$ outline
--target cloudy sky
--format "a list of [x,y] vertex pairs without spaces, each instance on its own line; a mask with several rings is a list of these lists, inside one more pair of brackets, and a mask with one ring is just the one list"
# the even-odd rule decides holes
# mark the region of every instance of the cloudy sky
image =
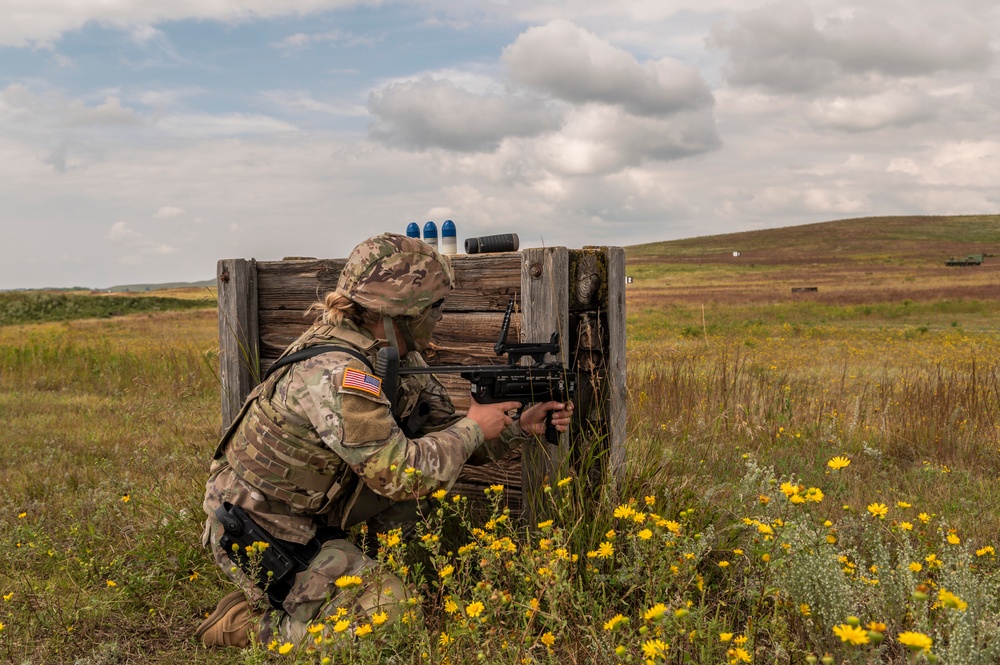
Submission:
[[374,0],[0,0],[0,288],[206,280],[221,257],[343,256],[362,238],[386,230],[402,232],[409,221],[455,219],[461,238],[516,231],[525,245],[628,244],[870,215],[997,213],[1000,200],[1000,4],[990,0]]

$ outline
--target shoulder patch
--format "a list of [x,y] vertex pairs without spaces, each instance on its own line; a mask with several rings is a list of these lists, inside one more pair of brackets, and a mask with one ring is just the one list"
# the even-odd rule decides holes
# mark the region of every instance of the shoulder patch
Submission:
[[344,372],[342,383],[342,388],[349,388],[369,393],[377,397],[381,396],[381,381],[378,377],[360,370],[349,367],[347,367]]

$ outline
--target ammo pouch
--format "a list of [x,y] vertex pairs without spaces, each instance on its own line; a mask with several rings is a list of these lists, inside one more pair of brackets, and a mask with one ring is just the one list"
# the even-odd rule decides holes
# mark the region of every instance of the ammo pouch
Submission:
[[[219,544],[227,555],[258,587],[266,592],[270,603],[276,609],[282,609],[282,603],[291,589],[296,574],[306,569],[326,541],[347,538],[346,532],[335,527],[324,527],[317,531],[317,535],[304,545],[275,538],[258,524],[241,508],[227,502],[216,508],[215,515],[224,528]],[[251,557],[249,551],[255,543],[267,544],[257,556]]]

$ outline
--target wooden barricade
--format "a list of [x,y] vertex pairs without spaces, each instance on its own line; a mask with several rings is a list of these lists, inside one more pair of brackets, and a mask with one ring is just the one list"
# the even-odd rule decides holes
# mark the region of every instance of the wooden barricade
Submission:
[[[481,497],[483,487],[503,483],[510,508],[531,520],[545,484],[569,473],[580,474],[580,460],[600,460],[598,473],[618,475],[623,469],[625,438],[625,298],[624,251],[618,247],[586,247],[577,251],[558,246],[504,253],[451,256],[457,285],[445,303],[445,314],[425,355],[429,364],[494,364],[507,362],[493,353],[506,305],[514,297],[516,306],[510,329],[510,341],[547,342],[554,331],[560,334],[562,362],[578,375],[575,421],[570,433],[561,435],[558,445],[535,442],[497,463],[465,468],[453,491]],[[301,259],[265,262],[252,259],[228,259],[218,261],[220,365],[223,429],[235,418],[246,395],[283,350],[311,324],[314,317],[304,315],[307,309],[335,287],[345,259]],[[466,410],[470,398],[468,383],[455,375],[439,375],[459,411]],[[599,482],[592,467],[585,482]]]

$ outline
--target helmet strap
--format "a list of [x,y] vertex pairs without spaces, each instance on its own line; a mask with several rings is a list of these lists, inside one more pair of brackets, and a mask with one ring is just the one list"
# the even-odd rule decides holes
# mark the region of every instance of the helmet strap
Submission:
[[395,327],[393,322],[393,318],[385,314],[382,319],[384,331],[389,345],[398,352],[399,351],[399,347],[395,332]]
[[403,320],[399,322],[400,331],[407,346],[408,351],[417,351],[419,350],[415,342],[410,328],[409,321]]

